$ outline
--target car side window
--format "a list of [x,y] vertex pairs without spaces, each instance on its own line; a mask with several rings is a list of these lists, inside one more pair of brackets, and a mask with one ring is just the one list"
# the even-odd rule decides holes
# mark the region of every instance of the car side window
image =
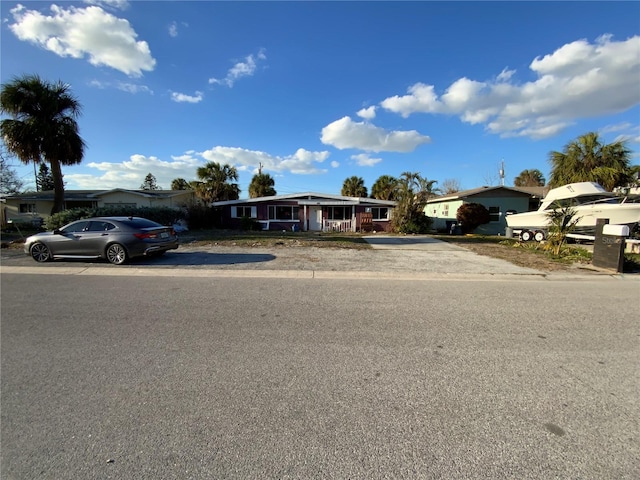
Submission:
[[86,221],[80,221],[71,224],[67,226],[60,230],[64,233],[76,233],[81,232],[86,230],[90,222]]
[[93,232],[101,232],[111,230],[115,228],[115,227],[116,226],[109,222],[103,221],[92,221],[89,226],[88,231]]

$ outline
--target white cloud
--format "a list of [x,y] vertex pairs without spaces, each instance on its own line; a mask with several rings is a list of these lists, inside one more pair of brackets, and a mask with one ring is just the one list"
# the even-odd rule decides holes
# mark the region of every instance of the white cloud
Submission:
[[261,163],[264,170],[279,172],[287,171],[294,174],[311,174],[326,173],[327,170],[318,168],[317,164],[323,163],[329,156],[329,152],[325,151],[319,152],[313,152],[300,148],[294,154],[283,157],[271,155],[265,152],[249,150],[236,147],[229,147],[217,146],[209,150],[205,151],[200,154],[206,161],[214,161],[223,164],[227,163],[241,170],[253,170]]
[[330,165],[331,165],[332,168],[338,168],[340,165],[340,163],[336,161],[331,161]]
[[354,148],[370,152],[411,152],[420,145],[431,141],[430,137],[422,135],[415,130],[407,131],[389,131],[365,122],[354,122],[350,117],[346,116],[322,128],[321,142],[342,149]]
[[375,118],[376,114],[376,106],[369,106],[371,107],[364,108],[358,111],[357,114],[360,117],[366,120],[371,120]]
[[140,154],[134,154],[126,161],[117,163],[111,162],[89,162],[86,167],[94,169],[102,173],[96,174],[83,174],[65,173],[65,181],[74,188],[89,189],[106,189],[115,188],[138,189],[148,173],[152,173],[156,178],[158,185],[165,189],[170,188],[171,181],[176,178],[184,178],[188,180],[195,180],[196,170],[203,164],[203,160],[188,154],[178,157],[172,157],[172,161],[165,161],[153,156],[148,157]]
[[168,28],[169,35],[172,37],[177,37],[178,35],[178,31],[177,24],[175,21],[171,23]]
[[[227,163],[235,167],[241,172],[255,172],[261,163],[263,170],[279,173],[287,172],[295,174],[324,174],[328,170],[319,167],[330,156],[328,151],[313,152],[301,148],[292,154],[284,157],[272,155],[265,152],[248,150],[235,147],[217,146],[203,152],[190,150],[167,161],[156,157],[137,154],[131,155],[129,159],[123,162],[90,162],[82,167],[97,170],[98,174],[73,173],[74,166],[65,171],[65,180],[71,189],[106,189],[115,188],[138,189],[148,173],[152,173],[156,178],[158,185],[166,189],[170,188],[171,181],[176,178],[183,178],[188,181],[195,180],[197,168],[203,166],[206,162],[213,161],[223,164]],[[332,168],[338,166],[332,163]]]
[[83,0],[83,2],[87,4],[101,6],[113,9],[122,10],[126,10],[129,6],[129,0]]
[[97,6],[91,6],[84,8],[69,7],[68,9],[54,5],[50,7],[52,15],[46,16],[35,10],[28,10],[20,4],[11,11],[15,22],[8,26],[20,40],[33,43],[62,57],[70,57],[78,59],[88,57],[88,61],[95,66],[107,66],[134,77],[142,76],[142,71],[153,71],[156,61],[152,56],[147,42],[136,40],[137,34],[126,19],[118,18]]
[[186,94],[175,92],[171,92],[171,98],[174,102],[181,103],[200,103],[203,99],[203,93],[199,91],[196,91],[194,97]]
[[153,92],[148,86],[144,85],[135,84],[127,82],[117,82],[114,84],[110,82],[106,82],[94,79],[89,82],[90,86],[101,89],[112,88],[116,88],[119,90],[134,94],[141,93],[147,93],[153,96]]
[[382,161],[382,158],[373,158],[368,154],[364,153],[360,154],[352,155],[351,158],[356,161],[357,165],[362,166],[373,166]]
[[640,77],[640,36],[635,36],[623,41],[613,41],[611,35],[603,35],[592,44],[585,40],[579,40],[563,46],[551,54],[535,58],[530,65],[530,69],[538,78],[532,82],[515,83],[515,71],[505,69],[493,80],[485,82],[462,78],[451,84],[442,96],[437,95],[434,86],[421,83],[409,87],[406,95],[389,97],[380,103],[383,108],[406,117],[415,113],[423,113],[457,115],[465,122],[473,124],[484,123],[488,131],[505,137],[514,136],[527,136],[533,138],[543,138],[555,135],[580,118],[587,118],[622,112],[640,104],[638,81]]
[[265,49],[261,49],[256,55],[251,54],[245,57],[245,61],[236,63],[227,73],[226,77],[222,79],[210,78],[209,81],[210,84],[221,84],[232,88],[234,84],[238,79],[248,76],[253,76],[257,68],[260,61],[266,60]]

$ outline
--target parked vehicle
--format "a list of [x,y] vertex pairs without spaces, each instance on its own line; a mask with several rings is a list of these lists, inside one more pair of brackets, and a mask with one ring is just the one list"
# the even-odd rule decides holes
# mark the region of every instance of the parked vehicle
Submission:
[[551,210],[564,207],[571,207],[575,212],[578,220],[575,231],[576,236],[592,237],[595,233],[596,219],[601,218],[609,219],[609,224],[628,225],[631,231],[640,223],[640,203],[632,203],[627,201],[626,197],[619,197],[593,182],[581,182],[566,185],[550,190],[541,203],[540,207],[535,211],[507,215],[505,219],[508,227],[523,240],[527,241],[533,239],[540,242],[546,238],[550,220],[548,215]]
[[161,255],[170,250],[178,248],[178,239],[172,227],[164,226],[142,217],[98,217],[75,221],[51,232],[38,233],[27,238],[24,247],[24,252],[38,262],[45,262],[55,258],[103,258],[113,264],[120,265],[133,257]]

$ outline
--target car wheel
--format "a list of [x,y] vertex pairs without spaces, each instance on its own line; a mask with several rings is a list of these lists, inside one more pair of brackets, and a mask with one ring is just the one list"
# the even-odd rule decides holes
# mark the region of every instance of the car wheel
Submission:
[[30,253],[33,259],[38,262],[48,262],[52,257],[49,248],[45,245],[41,243],[36,243],[30,247]]
[[543,231],[539,230],[534,233],[534,240],[538,242],[543,242],[541,241],[545,240],[545,234]]
[[115,265],[121,265],[125,263],[127,259],[127,254],[125,249],[121,244],[115,243],[108,246],[106,252],[106,257],[109,262]]

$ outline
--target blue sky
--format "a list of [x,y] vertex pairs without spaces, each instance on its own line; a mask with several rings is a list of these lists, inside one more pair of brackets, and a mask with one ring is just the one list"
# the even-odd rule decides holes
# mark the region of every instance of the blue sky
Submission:
[[[361,176],[369,190],[378,177],[410,171],[440,183],[453,179],[463,189],[500,184],[499,169],[504,160],[506,186],[523,170],[537,168],[549,177],[548,154],[588,131],[598,131],[607,143],[623,138],[633,152],[633,164],[640,164],[640,2],[257,2],[159,1],[15,2],[1,1],[1,83],[24,74],[38,74],[45,80],[67,82],[84,108],[78,124],[87,148],[82,165],[63,168],[67,189],[139,188],[147,173],[154,173],[160,186],[168,189],[173,178],[195,179],[196,168],[211,160],[237,167],[242,198],[248,197],[248,185],[259,166],[274,177],[277,194],[304,192],[339,193],[345,178]],[[25,182],[33,187],[33,169],[13,162]]]

